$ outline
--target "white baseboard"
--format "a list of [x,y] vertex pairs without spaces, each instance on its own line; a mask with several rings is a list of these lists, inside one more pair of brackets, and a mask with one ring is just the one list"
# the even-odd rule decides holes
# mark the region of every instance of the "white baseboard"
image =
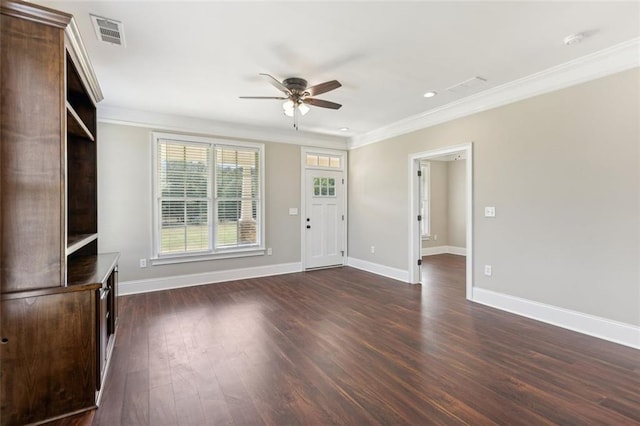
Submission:
[[350,257],[347,260],[347,265],[352,267],[379,275],[394,279],[405,282],[405,283],[409,281],[409,275],[408,271],[379,264]]
[[246,268],[226,270],[195,274],[172,276],[139,280],[125,281],[119,283],[119,295],[126,295],[201,285],[235,280],[261,277],[300,272],[302,271],[302,264],[298,262]]
[[457,255],[466,256],[466,248],[453,246],[443,245],[445,246],[427,247],[423,247],[421,250],[421,256],[427,256],[443,254],[453,254]]
[[479,303],[526,317],[599,338],[634,348],[640,349],[640,327],[558,307],[495,292],[490,290],[473,287],[473,301]]

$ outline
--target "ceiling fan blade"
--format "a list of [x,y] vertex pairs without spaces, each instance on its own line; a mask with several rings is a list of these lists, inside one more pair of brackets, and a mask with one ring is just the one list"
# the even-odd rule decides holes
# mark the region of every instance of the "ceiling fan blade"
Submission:
[[304,98],[306,99],[302,100],[303,103],[319,107],[334,109],[339,109],[342,105],[340,104],[324,100],[317,99],[311,98]]
[[288,95],[290,95],[291,94],[290,90],[279,81],[269,74],[263,73],[258,74],[262,76],[268,77],[270,83],[279,90]]
[[285,97],[273,97],[255,96],[241,96],[238,98],[243,99],[268,99],[285,100],[289,98]]
[[321,94],[341,87],[341,83],[336,80],[331,80],[333,81],[329,81],[309,87],[304,91],[309,93],[309,96],[313,96]]

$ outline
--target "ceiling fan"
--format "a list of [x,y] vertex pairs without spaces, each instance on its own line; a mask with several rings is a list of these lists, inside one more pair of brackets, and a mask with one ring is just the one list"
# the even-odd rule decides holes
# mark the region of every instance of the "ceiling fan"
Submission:
[[294,77],[285,79],[281,82],[269,74],[262,73],[258,75],[267,77],[272,85],[282,92],[285,96],[274,97],[256,96],[240,96],[241,99],[268,99],[285,100],[283,107],[285,115],[295,118],[293,127],[298,131],[298,114],[305,115],[309,110],[308,105],[325,108],[334,109],[338,109],[343,105],[333,102],[314,98],[312,97],[341,87],[341,83],[336,80],[332,80],[309,87],[305,79]]

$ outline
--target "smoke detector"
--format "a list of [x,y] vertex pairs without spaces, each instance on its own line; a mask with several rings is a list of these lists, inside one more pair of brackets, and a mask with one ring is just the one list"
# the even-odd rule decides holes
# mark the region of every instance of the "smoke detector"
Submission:
[[563,39],[564,44],[568,46],[580,43],[584,38],[586,34],[580,33],[575,33],[577,34],[572,34],[564,38],[564,41]]
[[125,43],[123,26],[121,22],[116,20],[111,19],[90,14],[94,29],[98,40],[111,44],[125,47]]

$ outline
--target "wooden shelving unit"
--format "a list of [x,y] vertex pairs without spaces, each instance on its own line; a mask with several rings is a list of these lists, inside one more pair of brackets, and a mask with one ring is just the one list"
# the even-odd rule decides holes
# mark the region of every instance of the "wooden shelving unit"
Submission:
[[[98,238],[98,233],[94,234],[72,234],[67,237],[67,248],[66,252],[67,256],[71,255],[77,251],[81,249]],[[69,265],[67,265],[68,274],[69,272]]]
[[79,116],[75,111],[68,101],[66,102],[67,114],[67,132],[72,135],[78,137],[83,138],[87,138],[92,142],[96,141],[93,135],[86,126]]
[[0,72],[3,85],[0,127],[0,270],[1,287],[0,403],[2,425],[41,423],[95,408],[98,403],[103,380],[114,343],[117,320],[118,253],[98,254],[97,187],[97,123],[96,104],[102,96],[72,16],[40,6],[19,1],[3,0],[1,4]]

